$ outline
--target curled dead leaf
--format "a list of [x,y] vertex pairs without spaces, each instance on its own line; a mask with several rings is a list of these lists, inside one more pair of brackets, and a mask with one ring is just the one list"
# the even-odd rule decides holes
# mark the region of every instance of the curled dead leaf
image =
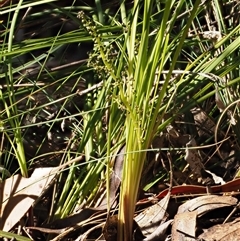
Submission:
[[170,197],[170,193],[168,193],[164,198],[157,203],[153,205],[146,209],[138,215],[135,218],[135,220],[138,224],[142,231],[145,236],[147,236],[153,233],[160,225],[162,223],[166,220],[166,212],[168,205]]
[[238,200],[236,198],[229,196],[208,195],[207,195],[203,196],[197,197],[196,198],[189,200],[180,206],[178,210],[178,213],[191,212],[196,211],[198,215],[199,216],[205,214],[205,213],[215,209],[228,206],[232,206],[236,205]]

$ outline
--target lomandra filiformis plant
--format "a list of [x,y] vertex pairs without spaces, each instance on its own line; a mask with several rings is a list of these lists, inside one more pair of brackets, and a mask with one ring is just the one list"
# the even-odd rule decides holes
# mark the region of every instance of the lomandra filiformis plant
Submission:
[[[176,37],[171,36],[172,31],[176,26],[178,15],[186,9],[185,1],[166,1],[158,6],[158,11],[154,5],[154,1],[149,0],[141,1],[136,0],[131,10],[126,15],[124,2],[122,3],[121,10],[121,15],[124,25],[123,34],[113,40],[118,53],[114,60],[108,60],[106,49],[106,39],[94,26],[83,13],[78,14],[82,21],[83,25],[93,38],[95,45],[98,50],[99,56],[104,66],[100,68],[107,84],[109,80],[116,86],[111,94],[112,100],[109,113],[109,128],[108,132],[111,134],[115,124],[120,122],[114,122],[112,115],[116,113],[116,108],[122,111],[122,134],[114,137],[123,138],[126,146],[126,152],[124,159],[118,218],[118,241],[132,241],[132,236],[133,218],[134,214],[139,185],[146,157],[146,152],[157,132],[162,130],[172,120],[163,118],[170,105],[177,88],[170,88],[169,84],[171,76],[176,64],[190,26],[199,8],[201,0],[197,0],[188,13],[183,25]],[[166,77],[163,80],[161,74],[163,70],[167,71]],[[108,138],[108,148],[112,140]]]
[[[132,233],[133,219],[140,180],[145,160],[147,147],[148,149],[155,134],[164,127],[163,118],[174,95],[174,90],[173,88],[170,97],[166,98],[170,78],[192,21],[195,16],[201,1],[197,0],[188,15],[188,19],[185,23],[184,27],[176,38],[171,38],[171,33],[177,20],[178,15],[184,6],[184,1],[165,1],[160,12],[157,16],[153,17],[153,1],[145,0],[142,6],[140,1],[134,1],[134,6],[128,27],[128,31],[125,36],[128,68],[127,71],[127,77],[120,89],[120,98],[126,109],[125,129],[126,147],[126,153],[124,161],[123,174],[120,195],[120,204],[118,226],[118,241],[132,241]],[[168,73],[162,85],[160,85],[160,74],[164,69],[168,69]],[[139,46],[136,47],[136,41],[140,37]],[[155,21],[155,29],[152,23],[153,18]],[[171,64],[167,66],[168,60],[171,60]]]

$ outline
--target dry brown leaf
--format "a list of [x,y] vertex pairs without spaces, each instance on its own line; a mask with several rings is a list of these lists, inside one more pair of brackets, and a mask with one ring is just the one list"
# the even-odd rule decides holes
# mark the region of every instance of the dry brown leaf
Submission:
[[223,184],[225,183],[223,179],[215,174],[211,172],[208,170],[206,170],[203,164],[199,153],[197,149],[190,149],[190,147],[195,147],[198,145],[193,137],[186,145],[186,152],[185,159],[189,165],[190,169],[191,167],[192,172],[194,172],[199,179],[200,177],[202,181],[205,179],[203,174],[206,173],[210,174],[211,178],[212,176],[211,181],[212,181],[216,184]]
[[234,241],[239,240],[240,234],[240,218],[237,218],[237,219],[230,223],[228,223],[216,225],[212,227],[207,230],[197,238],[201,239],[199,240],[216,241],[214,240],[223,241]]
[[164,236],[166,236],[166,231],[170,224],[171,225],[173,221],[172,219],[170,220],[169,220],[162,224],[158,227],[157,228],[154,232],[144,239],[142,240],[145,241],[153,241],[166,240]]
[[207,135],[208,137],[211,134],[213,134],[215,130],[215,123],[202,109],[198,108],[195,108],[191,110],[191,111],[194,117],[194,119],[197,129],[199,136]]
[[143,235],[147,236],[151,234],[159,227],[161,223],[165,221],[166,215],[166,209],[167,209],[170,197],[170,191],[165,197],[156,204],[151,206],[142,212],[137,216],[136,216],[135,220],[138,224],[142,231]]
[[186,152],[185,159],[189,165],[192,171],[199,177],[201,177],[202,170],[204,170],[204,167],[202,163],[201,158],[198,152],[198,150],[194,149],[189,149],[189,147],[196,147],[197,145],[195,140],[193,137],[186,145]]
[[172,229],[172,241],[195,241],[195,235],[196,223],[197,215],[198,215],[197,211],[193,211],[195,212],[189,212],[179,213],[175,215],[173,224]]
[[179,207],[178,212],[179,213],[189,212],[196,211],[198,215],[199,216],[209,211],[219,208],[229,206],[233,206],[237,204],[237,199],[233,197],[229,196],[208,195],[207,195],[205,196],[201,196],[188,201],[183,204]]
[[1,230],[5,231],[9,231],[24,215],[28,211],[31,206],[38,198],[50,183],[53,179],[56,173],[57,168],[39,168],[35,170],[30,178],[25,178],[18,174],[7,179],[4,182],[0,183],[0,188],[2,197],[2,201],[0,213],[1,214],[0,225]]
[[[113,169],[110,180],[110,198],[109,202],[111,207],[114,208],[116,205],[117,204],[116,199],[117,192],[120,186],[122,178],[122,171],[124,159],[124,157],[126,150],[126,146],[124,145],[120,150],[118,153],[118,154],[115,159]],[[98,207],[102,209],[108,208],[107,207],[108,201],[107,196],[106,194],[104,198],[98,205]]]
[[[196,240],[195,235],[196,223],[197,217],[205,213],[214,209],[223,207],[228,206],[237,205],[237,199],[229,196],[206,195],[206,196],[198,197],[188,201],[181,205],[178,210],[178,213],[175,215],[172,230],[172,241],[181,241],[189,240],[187,241]],[[215,239],[218,240],[220,239]]]

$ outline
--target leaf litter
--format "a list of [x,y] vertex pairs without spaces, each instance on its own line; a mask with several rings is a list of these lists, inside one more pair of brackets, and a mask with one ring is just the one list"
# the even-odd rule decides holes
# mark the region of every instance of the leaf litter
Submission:
[[[238,203],[238,199],[230,195],[236,195],[240,185],[240,179],[236,179],[225,183],[221,177],[220,179],[212,178],[215,180],[211,186],[193,185],[179,185],[168,188],[151,197],[138,200],[139,210],[139,214],[135,216],[134,234],[135,240],[142,241],[167,240],[170,236],[172,240],[231,240],[231,237],[238,234],[239,230],[239,222],[230,218],[231,223],[218,224],[208,228],[198,226],[199,220],[204,219],[205,215],[217,209],[223,210],[226,207],[236,207]],[[114,211],[117,207],[115,203],[121,181],[121,173],[124,151],[124,146],[116,157],[111,179],[110,185],[112,212],[107,214],[106,206],[107,202],[106,197],[94,208],[83,208],[76,213],[48,224],[41,227],[29,227],[29,230],[37,230],[44,233],[48,233],[58,235],[51,240],[67,240],[69,236],[77,232],[78,240],[88,240],[94,237],[103,240],[109,241],[116,240],[117,230],[117,217]],[[17,175],[7,179],[2,184],[2,190],[13,190],[13,193],[5,193],[4,200],[1,211],[3,217],[7,215],[9,220],[14,219],[14,222],[6,219],[3,230],[7,231],[11,230],[14,226],[29,209],[41,194],[49,185],[54,178],[59,168],[44,168],[36,169],[30,178],[23,178]],[[195,161],[199,163],[189,166],[196,175],[195,168],[200,167],[198,174],[201,178],[203,171],[207,171],[201,163],[201,158],[198,151],[192,149],[188,149],[185,158],[187,162]],[[169,200],[176,200],[175,205],[179,205],[178,210],[170,215],[169,208]],[[180,205],[178,200],[186,200],[193,195],[199,195],[204,194],[206,195],[193,198]],[[19,198],[17,202],[15,198],[7,199],[11,195]],[[6,213],[10,206],[16,207],[11,209],[11,213]],[[146,208],[141,208],[142,204],[148,205]],[[226,195],[217,195],[214,193],[223,193]]]
[[[188,135],[188,141],[184,140],[180,145],[185,145],[186,149],[185,160],[188,165],[184,170],[188,169],[193,175],[191,181],[195,184],[178,184],[179,180],[175,180],[174,186],[155,193],[150,196],[146,196],[138,200],[136,208],[136,215],[134,221],[133,238],[137,241],[174,240],[234,240],[234,236],[238,235],[239,231],[239,219],[234,217],[238,215],[238,199],[234,196],[238,194],[240,183],[240,179],[236,179],[226,182],[212,171],[206,169],[203,163],[203,154],[197,149],[197,143],[195,139]],[[117,205],[119,188],[121,184],[121,177],[123,158],[125,150],[124,145],[116,156],[110,180],[110,200],[111,210],[109,214],[107,211],[107,199],[106,195],[94,208],[83,208],[69,216],[38,227],[38,226],[27,227],[31,232],[35,231],[55,235],[52,239],[53,241],[62,240],[67,240],[71,237],[76,237],[71,240],[87,240],[94,239],[110,241],[116,240],[117,234]],[[12,230],[16,223],[27,213],[30,208],[42,194],[48,189],[49,185],[61,168],[42,168],[36,169],[30,178],[24,178],[19,175],[16,175],[5,180],[1,185],[1,189],[3,193],[3,204],[1,210],[1,218],[5,221],[1,223],[3,231],[8,231]],[[181,138],[181,134],[172,126],[172,132],[179,133],[173,137],[169,131],[165,138],[171,138],[175,145]],[[217,210],[218,216],[212,222],[209,222],[211,215]],[[159,153],[155,154],[154,162],[158,161]],[[209,223],[207,227],[200,224],[208,221]],[[175,205],[174,210],[170,210],[171,205]],[[161,146],[164,142],[163,137],[161,137]],[[226,209],[227,211],[221,212]]]

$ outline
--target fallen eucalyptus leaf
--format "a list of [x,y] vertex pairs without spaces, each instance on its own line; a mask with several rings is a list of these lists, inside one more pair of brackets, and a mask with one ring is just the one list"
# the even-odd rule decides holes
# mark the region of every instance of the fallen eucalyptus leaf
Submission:
[[[202,194],[207,193],[207,188],[203,186],[193,185],[179,185],[181,186],[176,186],[171,188],[171,195],[188,194]],[[240,187],[240,178],[236,178],[238,179],[235,179],[226,183],[227,184],[211,186],[209,188],[212,194],[213,193],[228,192],[232,192],[239,191]],[[170,189],[165,189],[156,196],[156,198],[160,199],[164,197],[168,194],[169,190]]]
[[18,174],[7,179],[4,182],[0,183],[0,187],[2,198],[1,208],[0,213],[0,228],[4,231],[9,231],[24,215],[28,211],[31,206],[38,198],[44,190],[48,187],[50,183],[53,179],[56,173],[57,172],[53,172],[59,168],[39,168],[35,170],[30,178],[25,178]]
[[192,211],[194,212],[189,212],[179,213],[175,215],[172,228],[172,241],[195,241],[195,235],[196,223],[197,215],[198,215],[197,211]]
[[229,196],[208,195],[207,195],[205,196],[201,196],[190,200],[181,205],[178,210],[178,213],[192,212],[195,211],[197,212],[198,216],[202,215],[209,211],[219,208],[229,206],[233,206],[237,204],[237,199],[233,197]]
[[198,150],[194,149],[189,149],[189,147],[196,147],[197,145],[195,139],[191,139],[186,145],[186,152],[185,159],[189,165],[191,169],[198,177],[202,177],[202,170],[204,170],[204,167],[201,160],[200,156],[198,152]]
[[[116,205],[117,204],[116,199],[117,192],[120,186],[122,177],[122,172],[124,157],[124,155],[126,151],[126,146],[124,145],[120,150],[116,156],[114,164],[113,169],[110,180],[110,200],[109,200],[111,208],[114,208]],[[107,199],[107,195],[105,195],[104,199],[98,205],[98,207],[102,209],[106,209],[107,207],[108,200]]]
[[156,229],[154,232],[144,239],[142,240],[145,241],[158,241],[165,240],[165,235],[166,231],[170,224],[172,224],[173,220],[171,220],[173,219],[169,220],[162,224],[158,227]]
[[135,220],[138,224],[142,231],[143,235],[147,236],[153,233],[160,225],[160,224],[164,222],[166,218],[166,212],[168,205],[170,197],[170,191],[164,198],[157,203],[153,205],[146,209],[138,215],[135,218]]
[[201,109],[199,108],[195,108],[190,110],[193,115],[195,124],[196,124],[197,129],[199,136],[209,136],[213,134],[214,133],[216,124],[215,123],[208,114]]

